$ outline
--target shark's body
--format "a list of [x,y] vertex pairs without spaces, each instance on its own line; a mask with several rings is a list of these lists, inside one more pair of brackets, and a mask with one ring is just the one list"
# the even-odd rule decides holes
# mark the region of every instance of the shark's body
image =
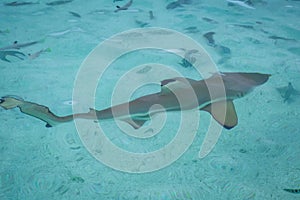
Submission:
[[56,0],[58,1],[54,1],[47,3],[45,4],[51,6],[61,5],[72,2],[74,0]]
[[227,2],[233,4],[237,5],[250,9],[256,9],[254,7],[249,5],[249,4],[246,3],[246,1],[234,0],[227,0]]
[[52,113],[48,107],[27,101],[11,96],[2,97],[0,100],[0,106],[6,109],[18,107],[24,113],[40,119],[46,122],[48,128],[57,124],[71,121],[75,118],[80,118],[97,120],[116,119],[125,121],[135,128],[140,128],[153,115],[160,112],[169,111],[191,110],[196,109],[203,110],[211,113],[214,118],[224,127],[228,129],[232,128],[237,125],[237,117],[233,103],[233,100],[242,97],[251,91],[256,87],[266,82],[270,75],[266,74],[252,73],[224,73],[220,74],[216,74],[207,79],[197,81],[180,77],[164,80],[160,83],[162,87],[160,92],[143,96],[131,101],[101,110],[90,109],[88,113],[81,113],[60,117]]
[[26,47],[31,46],[35,44],[40,43],[44,41],[44,40],[45,39],[26,43],[18,43],[18,41],[16,41],[11,45],[3,47],[0,48],[1,51],[5,50],[14,49],[20,49]]
[[12,1],[14,2],[4,3],[5,6],[21,6],[28,5],[39,4],[39,2],[24,2]]
[[132,5],[133,1],[134,0],[131,0],[128,2],[123,6],[116,6],[117,9],[113,12],[117,12],[123,10],[128,10],[128,8]]

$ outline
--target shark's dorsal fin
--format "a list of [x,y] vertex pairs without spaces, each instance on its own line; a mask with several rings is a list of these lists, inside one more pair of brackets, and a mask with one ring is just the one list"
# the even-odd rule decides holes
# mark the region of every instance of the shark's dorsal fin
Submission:
[[[230,129],[236,126],[238,122],[238,120],[234,105],[232,101],[220,101],[208,105],[201,109],[202,110],[209,112],[217,122],[227,129]],[[225,109],[225,113],[224,111]]]
[[176,78],[166,79],[162,81],[161,82],[161,92],[164,93],[169,93],[171,90],[181,88],[190,88],[192,85],[197,83],[197,81],[192,79],[181,77],[174,77]]

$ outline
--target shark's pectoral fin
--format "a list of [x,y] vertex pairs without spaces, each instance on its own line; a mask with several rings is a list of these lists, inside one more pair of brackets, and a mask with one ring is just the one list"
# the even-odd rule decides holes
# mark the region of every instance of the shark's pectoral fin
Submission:
[[232,101],[219,101],[221,102],[216,102],[208,105],[201,109],[202,110],[209,112],[217,122],[227,129],[230,129],[236,126],[238,122],[238,120],[234,105]]
[[122,119],[122,121],[124,121],[128,123],[130,125],[135,129],[138,129],[143,126],[146,121],[148,121],[148,119],[139,119],[129,118],[127,119]]

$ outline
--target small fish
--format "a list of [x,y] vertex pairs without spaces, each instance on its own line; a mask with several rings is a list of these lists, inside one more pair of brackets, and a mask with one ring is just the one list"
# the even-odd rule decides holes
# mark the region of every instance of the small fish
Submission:
[[46,5],[53,6],[60,5],[72,2],[74,0],[56,0],[58,1],[54,1],[52,2],[46,3]]
[[251,25],[237,24],[231,24],[234,26],[248,29],[253,29],[255,28]]
[[7,28],[6,30],[0,30],[0,34],[6,34],[10,32]]
[[209,47],[210,46],[215,47],[216,46],[213,36],[215,33],[216,32],[208,32],[204,34],[203,37],[207,39]]
[[197,27],[195,26],[190,26],[192,27],[188,27],[184,29],[186,33],[198,33],[199,31]]
[[280,36],[269,36],[268,38],[276,40],[292,41],[297,41],[295,39],[282,37]]
[[123,6],[122,7],[118,6],[116,6],[117,9],[113,12],[117,12],[122,10],[126,10],[132,5],[133,1],[134,0],[131,0]]
[[195,26],[189,26],[191,27],[184,28],[184,30],[188,30],[189,31],[190,30],[194,30],[198,28]]
[[39,2],[23,2],[13,1],[15,2],[5,3],[3,4],[6,6],[19,6],[28,5],[39,4]]
[[192,4],[192,0],[177,0],[182,4]]
[[12,56],[20,59],[23,60],[26,55],[24,53],[17,51],[0,51],[0,59],[7,62],[12,62],[5,57],[9,56]]
[[75,17],[81,18],[80,14],[79,14],[75,12],[69,11],[69,13]]
[[100,14],[107,14],[111,12],[111,10],[105,9],[96,9],[98,10],[91,11],[90,14],[95,14],[93,13]]
[[150,10],[149,13],[149,19],[152,20],[155,18],[153,14],[153,11]]
[[219,23],[213,19],[205,17],[202,17],[202,21],[203,20],[210,23],[215,24]]
[[137,20],[135,20],[135,23],[141,27],[145,27],[145,26],[149,25],[149,23]]
[[174,9],[178,7],[181,7],[182,6],[179,0],[178,1],[172,2],[167,5],[166,8],[166,9],[170,10],[168,9]]
[[249,5],[246,3],[242,1],[236,0],[226,0],[227,2],[233,5],[238,5],[242,7],[244,7],[250,9],[256,9],[254,7]]
[[56,32],[55,32],[48,34],[48,36],[57,37],[59,37],[71,32],[86,32],[80,28],[76,27],[74,28],[72,28],[64,31]]
[[216,45],[215,48],[217,52],[221,55],[230,55],[231,53],[230,47],[229,49],[228,47],[221,45]]
[[71,176],[71,181],[78,183],[83,183],[85,181],[82,177],[76,176],[72,177]]
[[152,68],[152,67],[148,65],[146,66],[145,67],[141,69],[136,72],[138,74],[144,74],[150,71]]
[[18,41],[13,41],[15,42],[11,45],[0,48],[0,50],[4,50],[15,49],[19,49],[30,46],[35,44],[40,43],[44,41],[44,39],[36,41],[25,43],[23,43],[19,44]]
[[49,48],[45,48],[47,49],[43,49],[32,54],[28,54],[28,55],[30,59],[34,59],[40,56],[40,54],[47,52],[51,52],[51,49]]
[[215,48],[216,52],[223,57],[219,59],[217,63],[220,64],[222,64],[228,61],[231,57],[231,52],[230,48],[227,47],[222,45],[216,45]]
[[181,61],[181,63],[178,63],[182,66],[186,68],[191,67],[192,67],[195,62],[196,62],[196,58],[191,55],[199,52],[197,51],[199,50],[193,49],[191,50],[189,50],[185,51],[184,57]]
[[300,189],[282,189],[285,191],[296,194],[300,194]]
[[294,86],[293,88],[291,81],[290,83],[289,81],[288,86],[279,88],[277,88],[277,90],[280,94],[284,101],[284,102],[288,102],[290,100],[291,96],[296,95],[300,95],[300,92],[295,89],[294,90]]

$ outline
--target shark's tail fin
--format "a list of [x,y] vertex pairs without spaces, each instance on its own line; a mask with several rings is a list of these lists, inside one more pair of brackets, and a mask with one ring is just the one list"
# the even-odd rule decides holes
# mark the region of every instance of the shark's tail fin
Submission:
[[60,123],[71,121],[73,120],[73,115],[66,116],[62,117],[60,117],[54,114],[50,111],[48,107],[34,103],[26,101],[25,101],[21,98],[14,96],[5,96],[0,99],[0,106],[5,109],[12,109],[17,107],[21,110],[20,111],[26,114],[34,117],[46,122],[46,127],[51,127]]

